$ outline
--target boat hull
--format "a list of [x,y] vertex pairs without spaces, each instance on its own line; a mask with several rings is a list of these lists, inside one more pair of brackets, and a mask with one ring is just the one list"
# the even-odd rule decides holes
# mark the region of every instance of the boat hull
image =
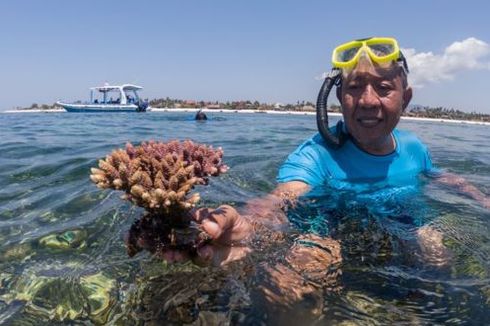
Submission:
[[64,108],[68,112],[140,112],[138,106],[133,104],[124,105],[110,104],[74,104],[64,103],[58,102],[58,104]]

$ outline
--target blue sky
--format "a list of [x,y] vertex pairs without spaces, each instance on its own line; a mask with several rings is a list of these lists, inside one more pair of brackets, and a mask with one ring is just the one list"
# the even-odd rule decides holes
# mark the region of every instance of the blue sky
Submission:
[[321,82],[316,77],[329,70],[331,51],[339,43],[367,36],[395,36],[414,62],[412,80],[416,86],[412,103],[490,113],[490,104],[486,96],[490,93],[490,3],[485,1],[292,1],[285,0],[133,1],[33,1],[17,0],[0,2],[0,30],[2,42],[0,53],[2,94],[0,110],[37,103],[52,103],[59,99],[74,100],[88,98],[88,88],[105,83],[134,83],[144,86],[143,97],[166,97],[205,100],[238,100],[245,99],[273,102],[293,103],[299,100],[315,100]]

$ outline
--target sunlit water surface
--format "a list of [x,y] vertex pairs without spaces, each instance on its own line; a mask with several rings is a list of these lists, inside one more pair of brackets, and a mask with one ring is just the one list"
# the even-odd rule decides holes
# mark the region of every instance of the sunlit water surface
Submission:
[[[252,114],[209,114],[206,122],[193,122],[191,113],[99,114],[0,114],[0,322],[13,325],[66,324],[112,324],[121,325],[174,323],[215,324],[306,323],[322,325],[430,324],[486,324],[490,313],[490,213],[477,203],[454,190],[425,179],[420,180],[421,186],[417,192],[373,196],[366,202],[347,193],[326,193],[302,200],[296,209],[290,210],[291,238],[303,233],[333,236],[342,242],[342,271],[336,291],[324,290],[320,303],[301,302],[293,309],[272,309],[256,289],[268,282],[266,275],[250,271],[262,264],[281,263],[290,241],[256,252],[251,259],[223,269],[199,268],[189,264],[169,266],[145,253],[128,258],[122,237],[142,211],[121,200],[117,191],[99,191],[89,180],[89,168],[97,165],[97,160],[129,141],[187,139],[223,147],[226,162],[231,168],[227,174],[212,180],[209,186],[199,188],[203,205],[215,207],[224,203],[242,207],[248,200],[267,193],[274,188],[277,169],[288,153],[316,131],[314,116]],[[436,165],[464,177],[486,193],[490,193],[490,127],[436,122],[401,122],[399,127],[415,132],[429,147]],[[414,239],[415,224],[428,224],[443,234],[443,243],[450,253],[449,261],[441,266],[425,262]]]

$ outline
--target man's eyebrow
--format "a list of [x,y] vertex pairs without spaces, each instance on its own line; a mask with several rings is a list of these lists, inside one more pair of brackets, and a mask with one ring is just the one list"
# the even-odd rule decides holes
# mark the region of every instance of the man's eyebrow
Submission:
[[368,77],[373,78],[377,81],[381,81],[394,82],[397,76],[397,75],[392,73],[388,74],[375,75],[370,73],[357,73],[359,74],[354,74],[347,80],[348,82],[353,81],[362,81],[367,79]]
[[384,82],[395,83],[395,78],[382,77],[378,78],[380,80],[378,81]]

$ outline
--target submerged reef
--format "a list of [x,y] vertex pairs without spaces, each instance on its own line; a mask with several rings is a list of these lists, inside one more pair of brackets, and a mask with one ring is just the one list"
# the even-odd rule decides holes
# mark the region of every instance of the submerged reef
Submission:
[[127,143],[125,149],[116,149],[104,159],[99,160],[98,168],[92,168],[90,178],[100,188],[124,191],[123,198],[145,209],[145,214],[132,225],[127,241],[129,255],[133,255],[143,249],[148,250],[153,253],[169,249],[180,249],[192,252],[208,240],[207,235],[196,227],[192,221],[191,211],[200,199],[199,193],[195,192],[189,195],[194,186],[207,184],[210,176],[217,176],[227,171],[228,167],[222,161],[223,153],[222,149],[195,143],[189,140],[181,142],[176,140],[165,143],[152,141],[144,142],[138,146]]

